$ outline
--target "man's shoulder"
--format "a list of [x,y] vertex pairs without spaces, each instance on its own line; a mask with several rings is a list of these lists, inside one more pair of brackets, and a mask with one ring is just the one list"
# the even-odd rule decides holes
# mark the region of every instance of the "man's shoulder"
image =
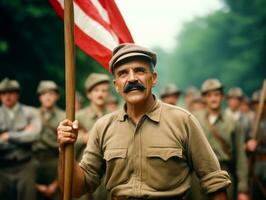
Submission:
[[121,115],[122,115],[123,111],[121,108],[120,110],[119,110],[106,114],[98,119],[95,124],[97,125],[95,126],[103,127],[109,124],[112,124],[113,122],[118,120]]
[[89,112],[90,108],[90,106],[88,106],[82,109],[77,112],[77,118],[87,117],[91,115],[91,112]]
[[162,114],[165,115],[171,116],[172,115],[176,115],[180,117],[187,117],[191,116],[191,113],[187,110],[181,107],[172,105],[165,103],[162,102],[161,105],[162,103]]

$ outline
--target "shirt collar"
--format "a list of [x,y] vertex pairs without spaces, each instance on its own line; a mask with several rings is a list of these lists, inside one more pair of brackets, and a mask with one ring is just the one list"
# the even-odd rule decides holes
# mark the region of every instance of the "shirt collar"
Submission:
[[[223,121],[224,120],[224,116],[225,114],[223,110],[221,110],[221,111],[217,117],[216,122],[215,120],[214,125],[217,121],[222,120]],[[206,108],[206,117],[208,120],[209,113]]]
[[[153,121],[158,122],[160,121],[161,112],[162,106],[162,102],[159,100],[155,98],[155,101],[153,105],[149,111],[145,114],[149,119]],[[118,120],[122,122],[125,121],[128,116],[127,112],[126,111],[126,104],[124,104],[123,109],[120,110],[118,116]]]

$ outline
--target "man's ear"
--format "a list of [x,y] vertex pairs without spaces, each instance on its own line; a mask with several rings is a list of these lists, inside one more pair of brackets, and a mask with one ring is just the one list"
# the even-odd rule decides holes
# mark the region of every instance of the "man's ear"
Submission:
[[157,73],[155,72],[153,72],[153,73],[152,77],[153,75],[152,86],[154,87],[156,85],[157,81]]

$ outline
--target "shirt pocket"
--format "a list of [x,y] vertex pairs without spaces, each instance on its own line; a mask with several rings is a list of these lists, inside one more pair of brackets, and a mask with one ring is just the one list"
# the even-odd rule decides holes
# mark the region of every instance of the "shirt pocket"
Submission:
[[118,185],[127,182],[129,178],[128,174],[127,157],[127,149],[125,148],[119,148],[115,149],[107,149],[104,153],[104,159],[106,162],[106,175],[105,180],[106,188],[109,190]]
[[167,190],[175,188],[186,179],[189,173],[189,169],[186,161],[183,156],[183,151],[181,147],[147,147],[147,176],[148,180],[147,181],[149,186],[157,190]]

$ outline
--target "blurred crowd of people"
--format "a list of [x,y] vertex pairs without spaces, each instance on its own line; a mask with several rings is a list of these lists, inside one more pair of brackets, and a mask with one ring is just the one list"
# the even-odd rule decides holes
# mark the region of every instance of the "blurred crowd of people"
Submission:
[[[218,159],[222,169],[227,170],[231,177],[233,183],[228,192],[230,199],[246,199],[261,200],[266,199],[266,107],[264,107],[258,133],[252,132],[258,107],[260,95],[260,90],[254,92],[252,97],[248,97],[239,86],[231,88],[225,94],[223,82],[216,79],[207,79],[198,90],[194,85],[182,91],[174,84],[167,84],[157,96],[165,103],[175,106],[183,107],[197,117]],[[0,115],[0,199],[25,199],[29,200],[60,199],[57,177],[58,147],[56,134],[58,125],[65,117],[65,112],[57,106],[60,94],[58,85],[53,80],[45,80],[40,82],[37,89],[40,107],[36,108],[22,104],[20,100],[20,85],[18,81],[5,78],[0,82],[0,96],[1,100]],[[86,97],[76,92],[76,118],[79,122],[80,128],[77,141],[75,145],[75,159],[80,160],[89,138],[89,133],[97,119],[108,113],[120,109],[123,104],[110,91],[110,77],[104,74],[92,73],[88,77],[84,84]],[[187,198],[198,200],[208,198],[201,192],[199,180],[193,176],[191,189]],[[85,195],[79,199],[87,199],[102,200],[110,198],[102,183],[99,188],[91,195]],[[184,105],[179,104],[180,98],[184,98]],[[89,106],[83,107],[86,101],[90,102]]]

